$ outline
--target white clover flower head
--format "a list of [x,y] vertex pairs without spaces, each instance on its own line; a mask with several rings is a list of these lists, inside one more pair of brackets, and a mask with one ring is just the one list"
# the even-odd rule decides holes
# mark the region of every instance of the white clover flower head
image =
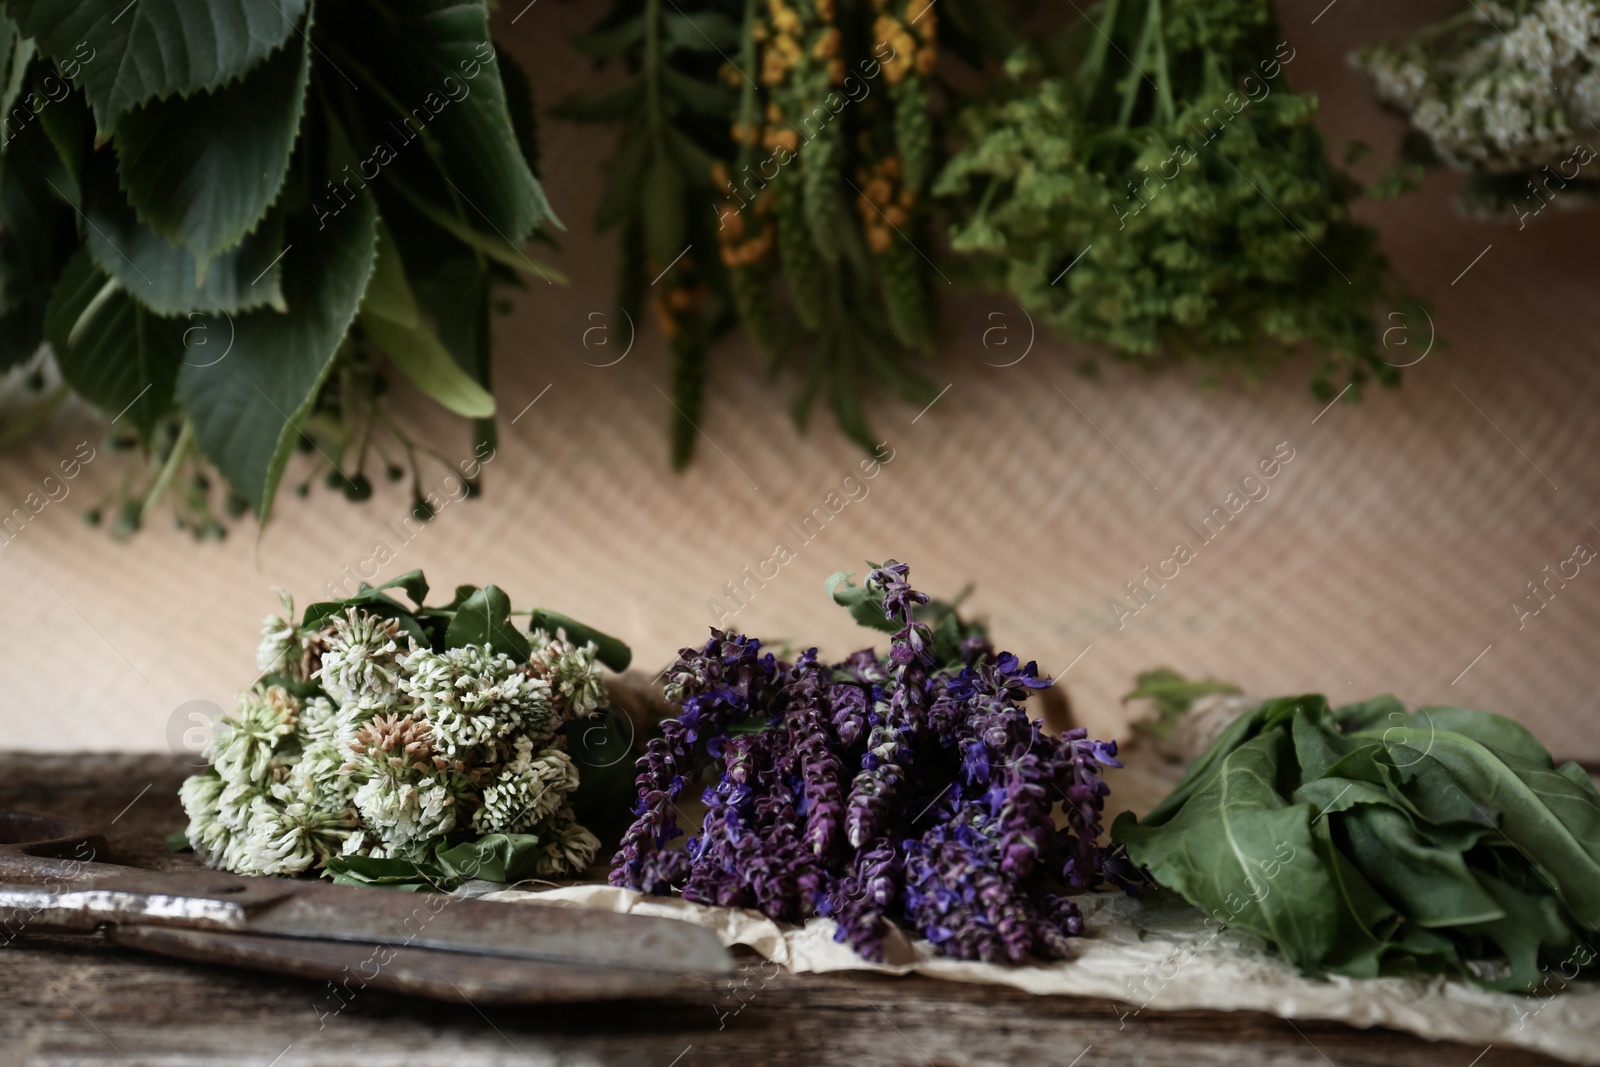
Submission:
[[452,758],[471,755],[474,751],[522,732],[542,740],[553,736],[560,722],[548,680],[533,676],[508,655],[494,652],[486,646],[472,645],[438,653],[421,649],[408,660],[409,674],[401,682],[402,691],[414,701],[415,712],[430,721],[437,751]]
[[564,630],[558,630],[554,636],[538,629],[530,637],[531,649],[528,668],[531,673],[548,681],[557,696],[573,716],[588,717],[599,708],[605,697],[604,687],[597,661],[597,645],[592,641],[579,648],[568,641]]
[[542,878],[583,871],[592,863],[600,847],[599,839],[575,821],[570,806],[565,806],[539,829],[540,844],[536,872]]
[[272,686],[253,690],[240,694],[237,716],[219,720],[205,754],[226,783],[247,782],[262,784],[272,778],[289,753],[279,750],[294,733],[299,710],[299,701],[281,687]]
[[185,833],[189,844],[201,858],[209,863],[226,851],[231,832],[219,816],[218,802],[226,784],[213,769],[185,780],[179,789],[180,800],[189,821]]
[[473,816],[472,828],[477,833],[516,833],[533,826],[561,808],[578,783],[578,768],[564,748],[552,746],[535,753],[530,739],[524,737],[516,740],[514,757],[483,790],[483,805]]
[[560,730],[571,717],[592,714],[605,699],[593,642],[577,648],[563,633],[534,633],[526,664],[481,644],[443,650],[416,646],[398,622],[354,606],[310,629],[295,626],[292,601],[280,593],[285,613],[266,620],[257,660],[263,670],[321,687],[300,699],[283,686],[260,685],[241,695],[237,713],[217,725],[207,753],[213,767],[185,782],[181,791],[190,843],[209,865],[251,875],[294,875],[326,866],[340,856],[431,861],[437,846],[490,832],[528,833],[538,840],[536,866],[541,876],[577,871],[592,862],[599,843],[573,819],[570,797],[580,778]]
[[403,677],[405,659],[414,652],[415,646],[410,634],[402,634],[398,621],[350,607],[344,615],[333,617],[333,632],[328,637],[316,675],[327,694],[341,705],[352,702],[374,705],[393,698]]
[[250,824],[243,845],[254,872],[264,875],[297,875],[341,852],[345,839],[356,826],[355,812],[348,809],[334,812],[319,810],[309,798],[297,796],[280,784],[270,795],[258,795],[252,803]]

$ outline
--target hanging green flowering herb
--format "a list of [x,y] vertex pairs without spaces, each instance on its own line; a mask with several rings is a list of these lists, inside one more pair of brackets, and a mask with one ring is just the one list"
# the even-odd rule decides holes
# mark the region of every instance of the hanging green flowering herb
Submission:
[[1459,198],[1470,211],[1528,219],[1549,204],[1564,208],[1590,205],[1600,193],[1600,173],[1593,166],[1600,133],[1600,6],[1590,0],[1513,0],[1509,3],[1475,4],[1399,40],[1372,45],[1351,56],[1354,66],[1365,75],[1380,101],[1407,117],[1413,131],[1404,144],[1408,154],[1421,163],[1469,171],[1471,175]]
[[1109,348],[1118,359],[1147,364],[1183,357],[1254,379],[1302,343],[1321,351],[1312,386],[1317,396],[1331,399],[1343,380],[1396,382],[1398,372],[1376,352],[1375,313],[1404,299],[1388,276],[1371,230],[1351,220],[1348,206],[1358,188],[1329,163],[1315,123],[1315,98],[1290,91],[1287,73],[1296,51],[1281,39],[1265,2],[1165,5],[1158,0],[1108,0],[1072,27],[1061,52],[1076,74],[1051,73],[1021,53],[1006,64],[1012,87],[997,100],[970,105],[961,118],[966,143],[941,174],[936,189],[957,214],[952,247],[979,258],[989,279],[1068,336]]

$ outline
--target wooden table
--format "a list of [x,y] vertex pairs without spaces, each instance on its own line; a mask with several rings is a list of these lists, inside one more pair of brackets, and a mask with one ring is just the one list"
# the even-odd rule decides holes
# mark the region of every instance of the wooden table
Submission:
[[[1111,1001],[1032,996],[1010,990],[868,974],[778,975],[763,985],[757,956],[743,954],[737,995],[728,981],[687,983],[678,996],[660,1001],[541,1009],[479,1009],[364,991],[334,1016],[321,985],[133,954],[91,939],[42,937],[15,941],[0,959],[0,1067],[107,1064],[172,1067],[224,1064],[283,1067],[303,1065],[529,1065],[610,1063],[687,1067],[718,1063],[757,1067],[769,1064],[946,1065],[1025,1063],[1101,1067],[1116,1064],[1379,1064],[1472,1067],[1556,1063],[1544,1056],[1491,1048],[1435,1043],[1388,1031],[1361,1031],[1330,1023],[1292,1022],[1267,1014],[1146,1011],[1122,1024]],[[119,861],[160,869],[190,868],[194,857],[167,853],[162,838],[183,823],[175,792],[187,768],[169,756],[73,756],[0,753],[0,807],[59,815],[102,829]]]

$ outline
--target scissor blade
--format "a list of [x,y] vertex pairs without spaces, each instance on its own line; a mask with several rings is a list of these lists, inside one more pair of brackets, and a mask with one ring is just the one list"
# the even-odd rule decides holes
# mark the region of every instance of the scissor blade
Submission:
[[406,894],[391,890],[309,884],[281,900],[253,909],[242,933],[402,946],[506,958],[669,973],[726,973],[732,969],[731,956],[712,932],[685,922],[551,905],[494,902],[431,894]]
[[322,1014],[336,1014],[367,987],[461,1003],[553,1003],[645,998],[679,993],[692,978],[682,974],[481,955],[345,941],[321,941],[207,930],[135,925],[112,928],[108,935],[117,944],[174,958],[330,981],[323,999],[312,1006]]

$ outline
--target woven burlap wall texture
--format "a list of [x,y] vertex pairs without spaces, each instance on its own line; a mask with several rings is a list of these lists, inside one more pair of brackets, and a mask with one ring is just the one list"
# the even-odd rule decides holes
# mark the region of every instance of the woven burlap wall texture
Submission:
[[[893,457],[849,499],[841,486],[863,458],[821,412],[804,435],[786,417],[793,377],[769,383],[764,360],[739,336],[718,348],[696,463],[680,476],[666,466],[667,374],[662,342],[646,323],[634,343],[610,297],[616,249],[589,229],[613,135],[550,120],[544,125],[547,191],[569,228],[556,261],[572,280],[564,289],[537,283],[497,325],[495,356],[503,435],[478,500],[452,502],[413,538],[396,534],[409,497],[388,484],[359,507],[318,488],[308,501],[284,494],[271,527],[202,546],[159,524],[120,546],[80,519],[88,502],[120,476],[119,458],[102,449],[70,490],[0,550],[4,746],[45,749],[165,749],[175,709],[197,698],[225,705],[251,677],[258,622],[282,585],[304,603],[384,544],[394,553],[379,577],[422,566],[438,586],[496,581],[522,606],[550,605],[626,638],[649,673],[707,633],[710,601],[785,541],[796,554],[725,623],[769,638],[818,643],[835,654],[871,640],[823,597],[825,575],[889,555],[911,563],[918,586],[945,596],[975,582],[970,608],[989,617],[997,639],[1066,681],[1081,720],[1101,734],[1124,731],[1120,700],[1136,672],[1159,664],[1233,680],[1257,694],[1316,690],[1351,699],[1388,691],[1414,703],[1452,702],[1503,710],[1531,726],[1562,756],[1598,757],[1600,565],[1550,586],[1540,612],[1520,616],[1511,604],[1587,542],[1600,548],[1600,365],[1594,319],[1600,213],[1554,213],[1525,227],[1461,219],[1450,204],[1458,178],[1436,173],[1418,196],[1361,207],[1400,276],[1429,303],[1432,321],[1389,320],[1393,362],[1415,361],[1402,388],[1324,410],[1307,395],[1308,360],[1292,364],[1260,386],[1204,390],[1189,369],[1156,376],[1114,368],[1091,380],[1075,371],[1088,353],[1041,332],[1020,362],[1032,330],[1020,309],[1002,297],[968,294],[947,303],[942,351],[923,368],[942,394],[924,411],[886,397],[871,406],[874,425]],[[1343,60],[1350,46],[1436,15],[1438,4],[1401,12],[1372,0],[1280,5],[1296,87],[1319,92],[1330,145],[1361,138],[1390,158],[1400,124],[1378,112]],[[594,2],[501,9],[499,31],[532,73],[542,105],[598,77],[565,40],[598,12]],[[99,442],[100,424],[84,410],[65,410],[45,433],[0,459],[0,506],[9,512],[81,441]],[[1292,457],[1210,544],[1191,529],[1273,454]],[[466,427],[410,395],[404,417],[453,458],[470,454]],[[1181,541],[1196,554],[1135,616],[1125,586],[1171,555]],[[807,544],[791,528],[836,492],[848,501]]]

